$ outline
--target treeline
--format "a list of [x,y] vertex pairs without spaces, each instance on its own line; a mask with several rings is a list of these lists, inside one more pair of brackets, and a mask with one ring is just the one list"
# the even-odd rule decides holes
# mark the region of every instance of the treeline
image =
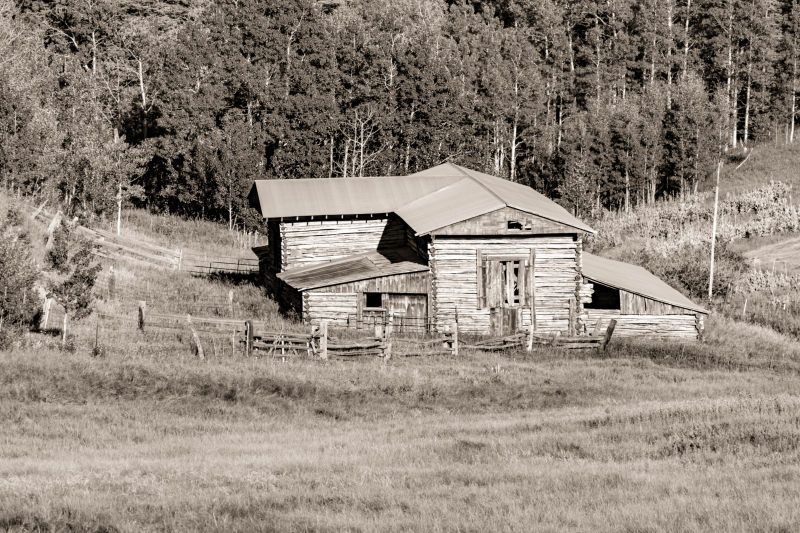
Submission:
[[794,142],[800,26],[799,0],[506,0],[462,2],[439,0],[21,0],[0,0],[0,165],[5,187],[50,198],[77,216],[112,216],[127,202],[159,210],[253,225],[257,218],[245,205],[251,180],[405,174],[449,160],[534,186],[583,215],[601,208],[621,209],[694,190],[713,170],[722,150],[757,142]]

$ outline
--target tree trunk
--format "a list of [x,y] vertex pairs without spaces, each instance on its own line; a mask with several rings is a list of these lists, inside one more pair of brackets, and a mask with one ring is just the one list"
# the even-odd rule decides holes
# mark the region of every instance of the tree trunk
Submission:
[[682,76],[684,80],[688,77],[688,65],[689,43],[689,35],[691,12],[691,0],[687,0],[686,9],[686,14],[684,30],[684,50],[682,72]]
[[515,116],[512,128],[512,135],[510,147],[510,180],[514,183],[516,180],[516,159],[517,137],[518,124],[517,123],[518,119],[515,113]]
[[330,140],[329,163],[329,178],[333,178],[334,155],[334,137],[335,136],[331,135]]
[[[141,106],[142,108],[142,119],[143,139],[147,139],[147,102],[146,91],[143,79],[143,67],[141,59],[137,59],[138,65],[138,76],[141,96],[142,102]],[[249,104],[248,109],[249,111]]]
[[796,54],[793,58],[792,83],[791,108],[791,121],[789,138],[789,142],[793,143],[794,132],[796,115],[796,91],[797,69],[797,59]]
[[751,45],[750,56],[748,62],[748,66],[745,107],[744,127],[743,136],[743,143],[746,147],[749,137],[750,107],[751,102],[752,72],[752,47]]

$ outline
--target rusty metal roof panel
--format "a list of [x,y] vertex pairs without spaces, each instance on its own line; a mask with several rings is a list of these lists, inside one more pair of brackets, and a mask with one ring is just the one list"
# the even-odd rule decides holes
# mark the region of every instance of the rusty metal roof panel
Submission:
[[350,256],[325,263],[307,266],[288,270],[279,274],[279,278],[295,289],[302,291],[393,275],[429,271],[429,267],[423,263],[412,250],[405,248],[383,249]]
[[502,208],[505,204],[497,198],[488,194],[478,183],[468,178],[464,177],[458,181],[448,186],[417,199],[399,208],[395,212],[419,235],[425,234],[434,230]]
[[394,212],[397,207],[444,187],[461,178],[449,176],[397,176],[393,177],[368,177],[278,180],[256,180],[249,196],[251,205],[259,209],[265,218],[386,213]]
[[709,311],[693,302],[681,293],[642,267],[601,257],[588,253],[584,253],[582,274],[585,278],[614,288],[623,290],[664,303],[701,313],[708,314]]

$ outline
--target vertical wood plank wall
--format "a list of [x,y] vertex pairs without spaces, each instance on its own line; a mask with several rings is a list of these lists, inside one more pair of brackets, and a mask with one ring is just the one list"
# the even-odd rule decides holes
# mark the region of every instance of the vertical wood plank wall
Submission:
[[[477,256],[479,252],[485,258],[496,256],[519,256],[526,259],[534,248],[536,255],[535,276],[537,320],[537,330],[544,332],[567,331],[569,324],[569,307],[581,285],[580,273],[578,269],[580,249],[578,240],[568,235],[544,235],[534,236],[436,237],[429,245],[429,255],[432,272],[432,285],[430,306],[438,328],[453,321],[458,313],[459,328],[466,332],[488,333],[490,328],[490,311],[488,307],[479,307]],[[523,312],[523,327],[527,327],[532,319],[527,305]]]

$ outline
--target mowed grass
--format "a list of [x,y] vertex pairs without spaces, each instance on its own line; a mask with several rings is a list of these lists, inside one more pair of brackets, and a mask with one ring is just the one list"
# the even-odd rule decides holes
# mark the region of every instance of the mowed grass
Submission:
[[800,352],[797,344],[769,332],[747,344],[746,339],[765,332],[751,325],[739,331],[723,322],[711,326],[709,343],[692,347],[617,343],[607,354],[547,351],[493,355],[467,352],[460,357],[398,358],[392,360],[322,361],[213,358],[201,362],[178,350],[153,357],[130,346],[93,359],[82,346],[73,354],[32,347],[0,355],[0,527],[12,530],[131,531],[201,531],[342,530],[373,531],[688,530],[793,531],[800,523]]

